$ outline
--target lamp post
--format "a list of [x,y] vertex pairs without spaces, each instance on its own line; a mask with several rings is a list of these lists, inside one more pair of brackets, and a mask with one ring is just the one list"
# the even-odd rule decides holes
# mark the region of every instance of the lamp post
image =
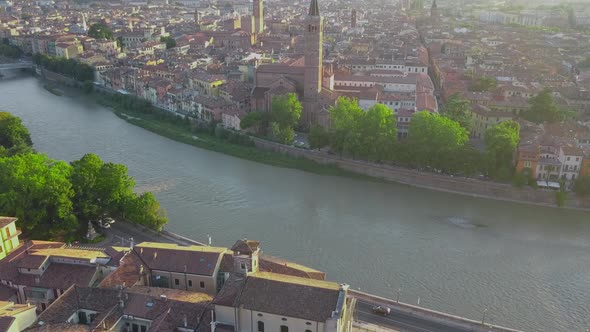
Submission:
[[482,325],[484,325],[486,313],[487,313],[488,309],[486,309],[488,308],[484,309],[482,317]]
[[401,290],[401,286],[397,291],[396,302],[399,303],[400,295],[402,288]]

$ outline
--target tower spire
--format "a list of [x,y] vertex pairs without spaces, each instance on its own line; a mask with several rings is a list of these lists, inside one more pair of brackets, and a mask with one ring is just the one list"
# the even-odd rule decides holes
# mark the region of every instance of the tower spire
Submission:
[[438,9],[437,8],[436,0],[433,0],[432,7],[430,8],[434,9]]
[[311,0],[309,11],[309,16],[320,16],[318,0]]

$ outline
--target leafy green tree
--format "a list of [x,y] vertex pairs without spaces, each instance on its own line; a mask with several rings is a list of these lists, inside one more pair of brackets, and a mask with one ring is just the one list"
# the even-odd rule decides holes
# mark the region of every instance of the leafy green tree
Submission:
[[362,151],[359,151],[363,157],[370,160],[387,160],[391,158],[395,146],[397,135],[396,119],[392,109],[382,104],[377,104],[372,107],[364,114],[360,125],[361,137],[361,145]]
[[32,56],[34,63],[48,70],[62,74],[73,78],[81,82],[90,81],[94,81],[94,70],[91,66],[79,62],[73,59],[57,58],[37,53]]
[[160,41],[165,43],[166,44],[166,48],[168,49],[176,47],[176,43],[175,39],[169,36],[165,36],[167,37],[162,37],[161,36]]
[[424,166],[428,166],[446,170],[452,169],[453,159],[468,141],[468,134],[466,129],[457,122],[435,113],[431,113],[427,111],[422,111],[414,114],[410,123],[408,137],[407,141],[408,147],[413,154],[414,161],[417,165]]
[[103,213],[100,198],[96,189],[100,180],[101,170],[104,164],[102,160],[95,154],[86,154],[81,159],[70,163],[73,169],[70,178],[75,195],[73,199],[74,206],[74,210],[78,217],[85,220],[91,220],[96,218]]
[[149,191],[138,196],[134,196],[127,199],[125,203],[125,218],[137,223],[144,225],[154,230],[161,231],[163,227],[168,221],[164,211],[160,206],[154,195]]
[[71,184],[68,179],[72,169],[67,163],[55,161],[42,154],[28,153],[9,157],[0,158],[0,215],[8,215],[17,217],[22,228],[25,233],[35,238],[49,238],[52,231],[73,231],[78,226],[73,211],[72,198],[74,194]]
[[330,141],[330,135],[328,131],[324,127],[320,126],[315,126],[311,128],[308,138],[308,141],[311,149],[320,149],[325,147],[329,145]]
[[575,180],[573,189],[575,193],[581,196],[586,196],[590,195],[590,176],[581,176]]
[[21,146],[25,146],[32,147],[32,142],[30,134],[28,130],[22,123],[20,119],[7,112],[0,112],[0,146],[4,147],[7,150],[17,147]]
[[241,121],[239,126],[243,129],[247,129],[252,128],[257,134],[262,135],[266,135],[266,130],[268,126],[269,118],[269,113],[257,111],[249,112]]
[[1,44],[0,47],[0,56],[4,56],[9,58],[16,59],[22,56],[23,53],[21,49],[15,46],[10,45],[6,44]]
[[272,121],[277,123],[281,129],[288,127],[292,128],[296,126],[301,116],[302,110],[302,106],[298,100],[297,95],[293,93],[290,93],[285,95],[279,96],[274,96],[272,100],[271,111],[272,109],[272,116],[271,114]]
[[329,111],[331,116],[332,124],[330,143],[330,147],[335,151],[341,154],[348,153],[354,157],[360,153],[360,145],[361,133],[360,128],[361,120],[365,115],[363,110],[358,105],[357,101],[351,98],[345,97],[340,97],[335,106],[332,106]]
[[485,136],[486,152],[489,168],[489,172],[492,176],[504,178],[505,179],[509,177],[512,171],[513,155],[518,145],[520,138],[519,136],[520,126],[516,121],[509,120],[491,127],[486,131]]
[[83,86],[83,91],[87,94],[89,94],[93,92],[94,90],[94,85],[92,81],[86,80],[88,81],[84,81]]
[[132,178],[128,176],[127,169],[124,165],[111,163],[104,163],[96,154],[87,154],[80,159],[71,163],[73,170],[70,178],[75,194],[73,201],[75,210],[79,218],[86,220],[93,220],[105,213],[114,214],[122,214],[127,201],[135,196],[133,189],[135,184]]
[[90,26],[90,27],[88,31],[88,36],[92,37],[96,39],[106,39],[110,40],[113,39],[113,35],[110,29],[103,23],[95,23]]
[[495,78],[487,77],[483,76],[485,77],[480,77],[475,80],[471,85],[469,88],[471,92],[472,91],[481,92],[490,91],[494,90],[497,86],[497,82]]
[[454,121],[458,122],[465,128],[469,130],[471,126],[472,122],[471,111],[471,105],[469,101],[460,95],[456,93],[456,94],[451,95],[449,99],[442,110],[442,114],[447,117]]
[[526,120],[531,121],[536,123],[551,122],[555,122],[562,121],[565,117],[565,112],[561,111],[555,103],[552,93],[550,89],[545,89],[536,96],[529,99],[530,109],[524,112],[523,111],[523,116]]
[[289,127],[281,127],[277,122],[273,122],[272,124],[271,122],[272,135],[275,141],[276,141],[282,144],[286,144],[289,145],[293,143],[294,137],[294,132],[293,128]]

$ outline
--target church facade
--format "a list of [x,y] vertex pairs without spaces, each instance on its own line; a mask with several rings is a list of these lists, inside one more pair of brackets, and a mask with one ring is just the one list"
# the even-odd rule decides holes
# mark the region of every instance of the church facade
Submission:
[[296,93],[302,103],[303,111],[301,125],[308,128],[317,124],[326,126],[329,122],[329,116],[326,109],[335,102],[336,97],[334,93],[334,74],[323,67],[323,37],[324,19],[320,14],[318,0],[311,0],[309,11],[304,22],[305,26],[305,52],[303,57],[285,60],[279,63],[262,65],[257,68],[255,78],[255,87],[252,94],[252,110],[270,112],[273,97],[289,93]]

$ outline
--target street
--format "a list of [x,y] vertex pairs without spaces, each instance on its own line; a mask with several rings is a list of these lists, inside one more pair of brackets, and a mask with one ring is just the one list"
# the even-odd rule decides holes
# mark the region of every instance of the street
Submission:
[[450,327],[434,322],[415,317],[395,310],[394,308],[391,308],[391,314],[384,316],[373,313],[372,308],[375,304],[371,304],[358,300],[356,307],[356,320],[370,323],[405,332],[462,332],[468,330]]

